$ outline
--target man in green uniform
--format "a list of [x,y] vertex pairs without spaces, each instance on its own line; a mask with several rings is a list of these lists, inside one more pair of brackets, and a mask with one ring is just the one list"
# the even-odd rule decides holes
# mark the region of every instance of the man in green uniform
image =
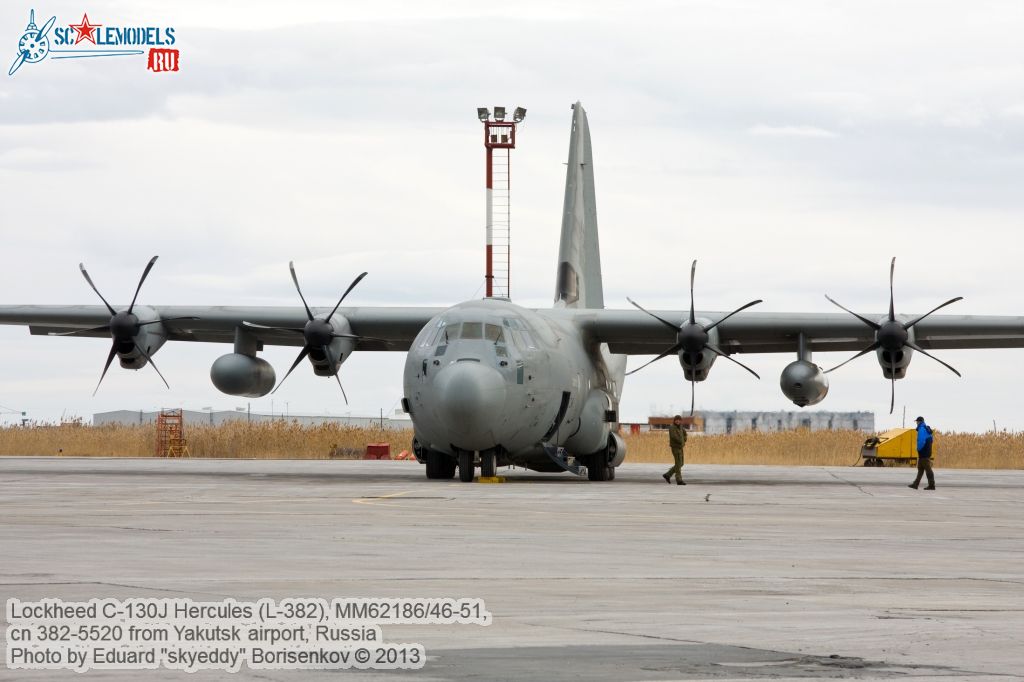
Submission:
[[672,424],[669,428],[669,443],[672,453],[675,465],[662,475],[666,483],[671,483],[671,479],[674,474],[677,485],[686,485],[682,478],[681,472],[684,462],[684,457],[683,453],[687,437],[687,432],[683,424],[681,415],[675,415]]

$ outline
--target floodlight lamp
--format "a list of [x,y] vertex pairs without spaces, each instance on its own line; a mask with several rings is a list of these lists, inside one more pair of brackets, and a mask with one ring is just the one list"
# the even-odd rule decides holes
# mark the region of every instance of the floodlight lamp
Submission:
[[517,107],[514,112],[513,117],[514,122],[518,123],[522,121],[525,117],[526,113],[526,109],[522,107]]
[[494,109],[494,116],[497,121],[503,121],[506,115],[506,111],[505,107],[501,106],[496,106]]
[[490,112],[487,108],[477,108],[478,117],[480,121],[485,122],[488,120]]

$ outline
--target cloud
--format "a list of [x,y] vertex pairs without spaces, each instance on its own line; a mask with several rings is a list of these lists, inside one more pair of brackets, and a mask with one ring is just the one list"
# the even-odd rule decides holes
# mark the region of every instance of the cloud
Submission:
[[785,137],[808,138],[832,138],[838,136],[834,132],[813,126],[801,125],[794,125],[772,126],[762,124],[758,124],[747,129],[746,133],[757,136]]

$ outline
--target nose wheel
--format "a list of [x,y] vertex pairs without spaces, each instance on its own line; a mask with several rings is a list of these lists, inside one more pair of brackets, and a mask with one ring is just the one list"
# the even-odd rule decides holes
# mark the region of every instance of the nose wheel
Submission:
[[428,479],[434,479],[449,480],[454,478],[456,469],[456,461],[452,457],[440,452],[431,450],[426,453],[426,473]]

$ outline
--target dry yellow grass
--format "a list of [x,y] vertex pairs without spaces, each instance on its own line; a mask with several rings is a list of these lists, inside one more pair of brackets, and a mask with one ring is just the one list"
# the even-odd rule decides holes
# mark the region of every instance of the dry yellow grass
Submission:
[[[410,447],[412,430],[383,431],[379,429],[350,427],[334,424],[307,426],[285,421],[247,423],[242,420],[217,426],[186,424],[185,432],[192,457],[210,458],[303,459],[328,459],[333,451],[341,458],[361,458],[368,443],[390,442],[393,456]],[[0,428],[0,455],[47,455],[133,457],[153,456],[156,442],[155,425],[131,426],[109,425],[95,427],[75,424]]]
[[[239,421],[217,426],[185,425],[192,457],[256,458],[261,459],[328,459],[333,451],[342,458],[360,458],[369,442],[390,442],[393,456],[409,447],[413,432],[349,427],[333,424],[306,426],[287,421],[250,423]],[[755,464],[794,466],[848,466],[860,463],[859,452],[867,434],[857,431],[794,431],[778,433],[752,432],[728,435],[690,436],[686,449],[686,463]],[[89,426],[76,424],[0,428],[0,455],[46,455],[134,457],[154,455],[156,433],[154,426]],[[936,465],[944,468],[1024,469],[1024,433],[936,433]],[[672,462],[665,432],[653,432],[625,436],[629,462]]]

